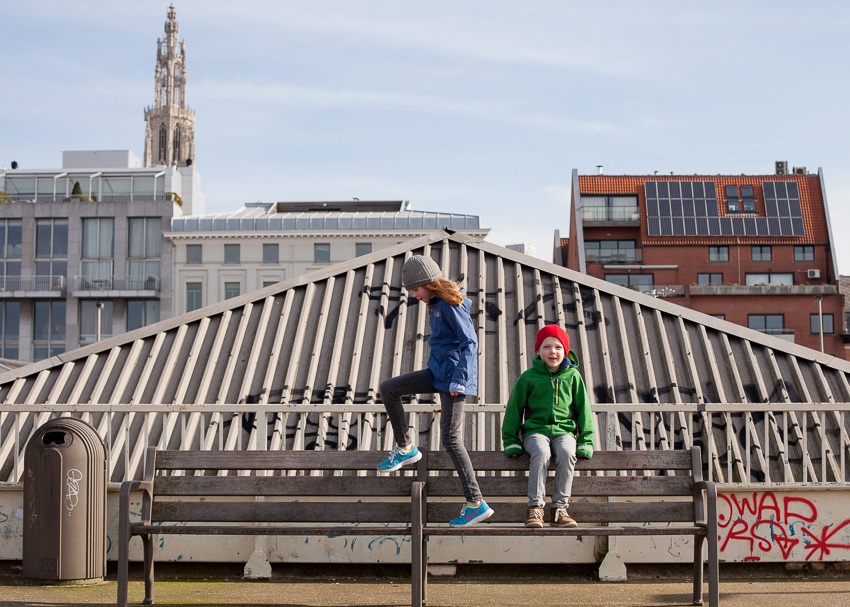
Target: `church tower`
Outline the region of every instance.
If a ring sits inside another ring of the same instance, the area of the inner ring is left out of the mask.
[[[185,98],[186,90],[185,40],[178,42],[179,25],[176,20],[174,4],[169,7],[168,18],[164,27],[166,36],[164,40],[157,39],[157,60],[155,76],[155,84],[154,105],[145,109],[146,132],[145,139],[144,167],[161,165],[184,167],[193,165],[194,159],[194,130],[195,112],[186,106]]]

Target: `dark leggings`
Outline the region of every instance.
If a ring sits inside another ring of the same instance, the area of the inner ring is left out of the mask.
[[[442,444],[452,461],[461,481],[465,498],[470,502],[477,502],[482,498],[473,467],[462,440],[461,431],[463,419],[465,395],[452,396],[449,392],[439,392],[441,407],[441,418],[440,427]],[[401,399],[405,395],[438,393],[432,384],[427,371],[423,370],[402,375],[383,381],[380,386],[381,397],[392,426],[396,443],[401,447],[406,447],[412,443],[407,436],[409,429]]]

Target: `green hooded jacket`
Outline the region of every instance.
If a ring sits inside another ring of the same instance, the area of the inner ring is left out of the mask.
[[[535,356],[532,367],[519,377],[512,390],[506,409],[502,430],[502,436],[505,454],[510,456],[523,453],[523,439],[526,435],[536,433],[551,437],[569,433],[576,436],[578,457],[592,458],[594,428],[590,404],[583,381],[577,369],[578,361],[572,349],[566,357],[567,365],[554,374],[539,356]]]

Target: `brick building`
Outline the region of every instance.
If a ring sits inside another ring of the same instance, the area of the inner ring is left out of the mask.
[[[814,349],[821,349],[820,318],[823,318],[823,352],[847,359],[841,334],[844,330],[844,297],[839,291],[839,279],[822,171],[811,175],[801,168],[788,175],[787,163],[777,163],[777,174],[757,176],[661,175],[629,176],[581,175],[573,171],[569,238],[562,238],[556,230],[554,260],[557,264]]]

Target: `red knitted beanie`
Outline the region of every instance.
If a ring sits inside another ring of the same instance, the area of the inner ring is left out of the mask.
[[[538,351],[543,341],[548,337],[556,337],[563,344],[565,352],[569,352],[570,348],[570,342],[568,334],[559,326],[554,324],[552,325],[548,325],[539,330],[536,337],[535,348],[535,353]]]

